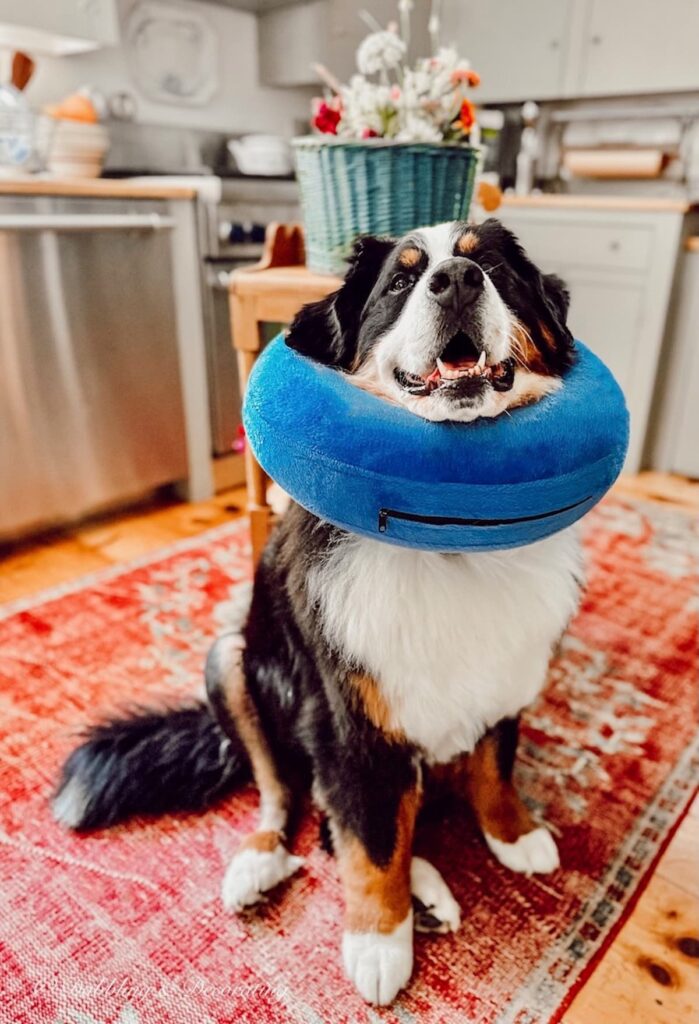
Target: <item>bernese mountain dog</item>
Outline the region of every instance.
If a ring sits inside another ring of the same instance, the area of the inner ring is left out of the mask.
[[[259,827],[241,843],[223,878],[223,903],[234,913],[251,907],[301,866],[288,830],[293,796],[305,784],[324,813],[344,892],[345,912],[342,955],[346,972],[365,1001],[388,1004],[412,976],[414,928],[447,932],[459,927],[459,908],[437,869],[412,853],[416,820],[429,782],[448,783],[470,803],[489,849],[502,864],[517,872],[551,872],[560,866],[556,843],[547,828],[534,820],[512,783],[519,714],[543,688],[552,651],[578,605],[582,574],[581,552],[575,527],[523,548],[482,553],[442,553],[405,549],[344,532],[292,503],[271,536],[258,567],[244,629],[217,639],[205,665],[207,700],[178,709],[143,711],[94,726],[67,760],[53,804],[56,819],[76,830],[96,829],[135,815],[205,808],[252,776],[260,792]],[[332,295],[303,309],[287,333],[287,345],[426,419],[467,421],[506,414],[561,387],[574,358],[573,339],[566,325],[568,294],[559,278],[539,272],[513,235],[493,218],[480,225],[448,223],[412,232],[399,241],[367,237],[357,242],[344,285]]]

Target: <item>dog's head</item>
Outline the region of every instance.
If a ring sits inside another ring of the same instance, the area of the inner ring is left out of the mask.
[[[526,255],[514,235],[493,218],[478,226],[455,222],[418,230],[399,240],[363,238],[356,245],[345,282],[337,292],[302,309],[287,334],[287,345],[316,360],[349,373],[355,383],[430,420],[471,420],[481,416],[492,417],[512,407],[534,401],[555,389],[574,359],[573,338],[566,325],[568,293],[560,278],[542,274]]]

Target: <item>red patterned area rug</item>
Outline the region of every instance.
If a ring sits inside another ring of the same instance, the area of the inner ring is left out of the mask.
[[[512,876],[489,855],[466,809],[455,812],[446,828],[429,825],[419,844],[443,873],[462,906],[462,928],[455,937],[417,936],[414,982],[392,1007],[378,1011],[364,1005],[344,978],[339,962],[341,899],[332,859],[319,849],[316,817],[307,813],[293,848],[307,857],[307,867],[257,913],[241,919],[224,913],[218,890],[227,861],[255,819],[255,795],[249,787],[212,812],[126,826],[84,838],[71,835],[53,823],[47,801],[61,761],[72,747],[77,727],[130,700],[150,701],[198,692],[206,647],[250,592],[247,532],[242,524],[227,525],[134,566],[104,573],[3,610],[0,629],[0,1021],[20,1024],[221,1024],[228,1022],[312,1024],[498,1022],[556,1022],[627,915],[692,796],[697,656],[697,539],[688,516],[644,505],[608,501],[584,521],[590,580],[585,600],[553,663],[548,691],[527,716],[518,770],[535,810],[556,828],[563,868],[544,878]]]

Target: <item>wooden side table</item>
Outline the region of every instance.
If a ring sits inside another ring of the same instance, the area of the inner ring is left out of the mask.
[[[259,264],[235,271],[231,276],[229,291],[233,344],[237,355],[240,389],[243,396],[249,375],[262,346],[260,325],[264,323],[290,323],[303,305],[323,298],[340,286],[341,278],[316,273],[306,269],[303,230],[299,224],[270,224],[267,229],[264,252]],[[271,529],[271,508],[266,497],[267,477],[246,444],[245,465],[253,560],[256,566]]]

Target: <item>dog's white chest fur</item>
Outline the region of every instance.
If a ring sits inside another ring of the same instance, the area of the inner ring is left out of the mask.
[[[472,749],[484,731],[502,718],[518,714],[543,687],[551,651],[577,606],[582,567],[580,547],[575,527],[535,544],[510,551],[446,555],[398,548],[364,538],[348,536],[321,567],[309,575],[309,589],[318,606],[326,637],[349,659],[375,677],[391,710],[392,724],[423,749],[430,760],[440,762]]]

